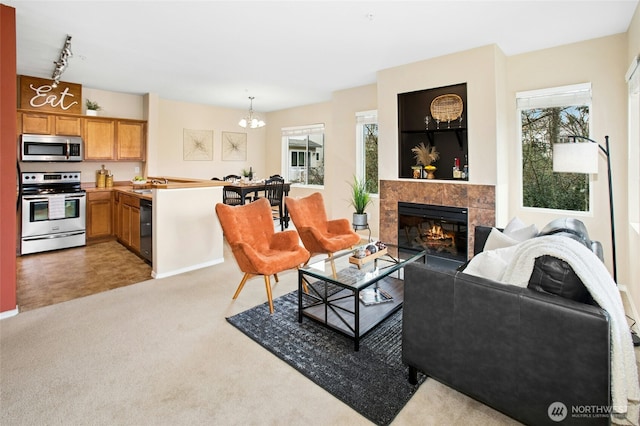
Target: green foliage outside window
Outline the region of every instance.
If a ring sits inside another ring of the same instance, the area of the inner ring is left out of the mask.
[[[573,106],[569,107],[537,108],[521,111],[522,141],[523,206],[576,211],[589,211],[589,178],[588,174],[572,173],[555,173],[552,169],[552,146],[563,138],[570,135],[589,136],[589,106]]]
[[[365,179],[367,191],[374,194],[379,193],[378,172],[378,126],[376,122],[371,124],[366,124],[363,126],[364,134],[364,145],[365,167]]]

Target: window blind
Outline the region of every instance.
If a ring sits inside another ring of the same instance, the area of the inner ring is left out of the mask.
[[[314,134],[324,133],[324,124],[314,124],[310,125],[291,127],[285,127],[281,129],[283,137],[288,136],[304,136]]]
[[[586,105],[591,105],[591,83],[583,83],[574,85],[520,92],[516,93],[517,108],[520,110],[528,109],[573,106]]]
[[[370,110],[372,111],[357,112],[356,115],[356,123],[360,125],[368,124],[377,123],[377,110]]]

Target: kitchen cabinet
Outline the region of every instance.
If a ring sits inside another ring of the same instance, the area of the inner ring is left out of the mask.
[[[144,161],[146,142],[145,144],[146,123],[141,121],[109,119],[103,118],[84,118],[84,125],[85,161],[103,161],[107,160],[114,161]]]
[[[92,240],[113,237],[113,195],[112,191],[89,191],[87,194],[86,227],[88,240]]]
[[[118,194],[117,213],[117,234],[118,241],[137,254],[140,254],[140,199],[137,197],[121,193]]]
[[[145,137],[146,131],[144,122],[118,120],[116,123],[116,139],[117,149],[116,160],[123,161],[143,161],[145,157]]]
[[[82,136],[82,128],[81,117],[77,116],[70,116],[41,113],[23,112],[18,115],[19,123],[18,128],[20,133],[33,134],[59,135],[64,136]]]
[[[115,149],[115,123],[112,119],[89,118],[84,118],[84,156],[86,161],[97,160],[102,161],[114,159]]]
[[[84,161],[145,161],[146,151],[146,121],[140,120],[99,117],[69,114],[34,112],[27,110],[18,110],[18,119],[17,128],[18,134],[38,134],[68,136],[82,136],[84,143]]]

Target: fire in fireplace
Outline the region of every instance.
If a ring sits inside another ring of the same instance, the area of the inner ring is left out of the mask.
[[[454,267],[467,261],[467,240],[468,216],[466,208],[446,206],[398,202],[398,246],[402,249],[415,252],[423,250],[427,250],[427,263],[442,260],[448,261]]]

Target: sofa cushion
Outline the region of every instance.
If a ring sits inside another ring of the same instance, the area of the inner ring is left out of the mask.
[[[540,257],[535,260],[534,267],[528,284],[528,288],[545,293],[553,294],[579,302],[590,304],[594,304],[593,298],[580,279],[569,265],[565,262],[554,257],[545,255]]]

